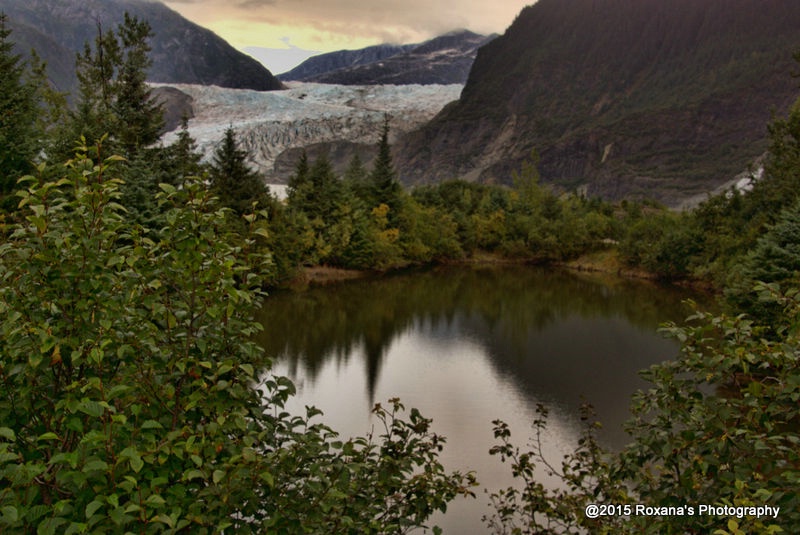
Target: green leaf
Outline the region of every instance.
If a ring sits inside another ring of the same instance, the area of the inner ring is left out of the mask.
[[[103,415],[104,411],[103,406],[99,403],[95,401],[91,400],[85,400],[80,402],[77,408],[77,410],[86,414],[92,417],[97,418]]]
[[[140,456],[130,457],[129,461],[131,468],[135,473],[139,473],[145,464],[143,460]]]
[[[9,505],[0,508],[0,512],[2,512],[2,516],[0,518],[0,523],[11,525],[18,521],[19,517],[18,511],[16,507]]]
[[[165,524],[171,528],[175,528],[175,522],[171,517],[167,515],[162,513],[155,516],[152,520],[158,522]]]
[[[71,535],[75,534],[86,533],[88,526],[84,523],[80,523],[72,522],[69,526],[64,532],[64,535]]]
[[[34,224],[36,228],[40,233],[44,233],[47,227],[47,223],[44,217],[40,216],[27,216],[27,220]]]
[[[87,505],[85,509],[85,516],[88,521],[99,509],[103,507],[103,503],[99,501],[95,500]]]
[[[170,195],[176,194],[177,190],[173,185],[166,183],[159,183],[158,187],[164,192]]]
[[[264,471],[259,474],[260,479],[262,479],[270,488],[274,488],[274,479],[273,475],[269,472],[268,471]]]
[[[205,479],[205,474],[201,471],[197,469],[191,469],[183,472],[183,480],[188,481],[195,479]]]
[[[120,397],[134,389],[128,385],[116,385],[108,391],[107,398],[108,400],[112,400]],[[133,349],[129,346],[125,345],[119,348],[117,352],[118,358],[122,358],[122,354],[127,350]]]
[[[7,439],[9,441],[13,441],[17,438],[13,430],[7,427],[0,427],[0,437],[3,438]]]
[[[163,425],[158,422],[154,420],[147,420],[142,424],[141,428],[144,429],[163,429]]]
[[[34,370],[39,367],[43,359],[42,354],[36,352],[32,352],[29,356],[28,360],[30,367]]]
[[[151,494],[145,501],[146,504],[156,506],[162,506],[166,504],[166,501],[160,495],[156,494]]]
[[[83,468],[81,472],[100,471],[107,471],[109,467],[107,463],[102,460],[96,459],[86,463]]]
[[[38,525],[37,530],[37,535],[54,535],[58,532],[56,530],[61,526],[67,523],[67,520],[61,517],[52,517],[46,519]]]

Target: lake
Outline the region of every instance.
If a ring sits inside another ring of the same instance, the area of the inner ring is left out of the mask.
[[[603,426],[599,438],[606,447],[619,448],[628,440],[623,428],[631,394],[647,385],[636,372],[677,355],[678,345],[657,332],[664,321],[680,321],[690,313],[683,300],[700,297],[688,291],[658,284],[525,266],[447,267],[334,284],[298,292],[280,292],[268,298],[260,318],[266,328],[260,341],[274,361],[273,372],[293,378],[299,392],[287,408],[302,415],[307,404],[324,410],[323,421],[345,437],[366,434],[374,424],[370,412],[375,403],[399,396],[408,409],[415,407],[432,420],[434,431],[448,438],[441,460],[449,470],[474,470],[481,485],[474,500],[459,500],[434,520],[448,534],[487,533],[481,519],[489,499],[481,488],[496,489],[511,485],[510,468],[487,453],[494,443],[491,422],[498,417],[510,424],[514,441],[522,447],[530,438],[537,404],[543,403],[551,410],[545,448],[555,465],[575,446],[580,429],[579,409],[584,401],[592,403]]]

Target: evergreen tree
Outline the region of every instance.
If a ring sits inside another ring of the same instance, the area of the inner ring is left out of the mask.
[[[346,187],[355,200],[362,201],[358,204],[364,204],[365,201],[370,198],[370,191],[369,174],[357,153],[353,155],[344,175],[343,180]]]
[[[148,41],[153,35],[149,24],[125,13],[123,24],[119,26],[118,31],[121,48],[120,61],[116,83],[115,114],[118,119],[118,136],[123,149],[128,154],[133,154],[141,147],[146,147],[156,142],[164,125],[163,112],[160,104],[152,99],[152,92],[146,83],[147,71],[153,63],[149,56],[150,48]]]
[[[309,178],[310,167],[309,166],[307,153],[304,149],[295,167],[295,173],[289,178],[287,191],[288,205],[297,207],[302,205],[310,187]]]
[[[341,202],[344,191],[342,184],[336,175],[327,157],[323,154],[315,161],[313,166],[309,165],[307,155],[304,150],[298,162],[295,174],[289,179],[289,205],[292,209],[303,212],[311,219],[318,218],[327,224],[332,224],[337,205]]]
[[[367,172],[361,159],[356,152],[351,159],[345,172],[344,179],[348,182],[363,182],[367,177]]]
[[[67,92],[60,92],[51,85],[47,70],[47,65],[33,49],[30,60],[31,78],[31,83],[35,85],[38,103],[37,124],[36,131],[42,134],[42,148],[45,154],[49,153],[50,145],[54,142],[55,134],[61,126],[69,120],[69,114]]]
[[[342,199],[343,188],[326,155],[321,155],[310,170],[309,176],[311,187],[311,193],[306,199],[305,211],[311,217],[319,217],[329,225],[334,223],[334,217],[337,206]]]
[[[389,217],[391,221],[396,216],[400,205],[400,197],[401,187],[396,177],[391,154],[391,147],[389,143],[389,117],[386,115],[378,147],[378,154],[369,177],[370,187],[371,205],[376,206],[380,204],[385,204],[390,208]]]
[[[142,148],[129,158],[124,166],[120,166],[121,176],[125,182],[121,187],[122,203],[127,209],[130,217],[143,226],[152,229],[159,229],[163,227],[164,207],[158,205],[157,196],[161,189],[160,184],[168,184],[178,187],[182,186],[192,177],[201,177],[206,170],[200,162],[202,157],[197,151],[196,143],[188,132],[188,123],[184,120],[182,127],[175,142],[166,147],[154,147]]]
[[[73,142],[82,136],[90,140],[95,140],[106,134],[117,131],[118,122],[113,114],[114,84],[116,69],[120,62],[121,53],[118,41],[113,31],[105,32],[99,22],[93,49],[88,40],[84,45],[83,52],[76,57],[76,73],[79,83],[79,95],[77,109],[72,118],[71,129],[65,133],[68,137],[66,150],[71,152]]]
[[[269,201],[270,195],[260,176],[248,167],[246,160],[248,154],[239,148],[233,128],[229,127],[225,132],[224,138],[214,154],[210,170],[211,184],[223,205],[229,207],[241,215],[251,211],[253,202],[258,202],[262,207]]]
[[[94,141],[107,133],[112,146],[107,148],[131,158],[140,150],[156,142],[163,127],[163,111],[160,104],[153,100],[151,92],[146,83],[147,72],[152,62],[149,57],[150,48],[148,41],[152,36],[151,25],[126,13],[123,23],[118,26],[116,31],[105,31],[99,23],[93,47],[87,42],[77,58],[76,67],[80,90],[78,105],[69,127],[62,136],[61,152],[70,151],[75,140],[82,136]]]
[[[38,151],[40,140],[37,131],[37,93],[35,85],[25,77],[25,65],[20,56],[13,53],[13,44],[9,39],[11,31],[7,26],[7,17],[0,13],[0,201],[5,209],[14,203],[6,198],[15,188],[17,178],[31,171],[33,159]]]
[[[733,280],[725,292],[728,301],[757,319],[761,324],[772,326],[782,323],[783,306],[773,300],[763,300],[759,292],[754,289],[760,283],[779,284],[784,291],[788,288],[796,287],[800,277],[800,201],[792,207],[781,212],[778,222],[759,238],[755,246],[740,265],[733,270]]]
[[[188,132],[188,118],[182,117],[181,128],[175,141],[166,150],[170,167],[170,173],[166,180],[174,185],[180,185],[183,181],[189,177],[201,176],[203,174],[205,165],[201,164],[202,156],[198,151],[196,142]]]

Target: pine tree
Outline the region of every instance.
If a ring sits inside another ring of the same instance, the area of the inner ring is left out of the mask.
[[[261,178],[247,166],[247,153],[239,148],[233,128],[229,127],[225,132],[224,138],[214,154],[210,171],[211,185],[223,204],[241,215],[251,211],[253,202],[257,202],[263,207],[270,199],[269,193]]]
[[[31,170],[33,160],[38,150],[40,141],[37,130],[37,93],[36,88],[31,81],[26,79],[26,66],[19,56],[13,53],[14,44],[8,39],[12,31],[7,27],[7,17],[0,13],[0,200],[5,199],[15,188],[17,179]],[[3,201],[3,207],[8,208],[10,201]]]

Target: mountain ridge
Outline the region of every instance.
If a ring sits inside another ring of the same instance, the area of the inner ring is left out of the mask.
[[[362,65],[381,60],[412,49],[414,45],[403,45],[381,44],[360,49],[350,50],[343,50],[315,55],[304,61],[296,67],[277,76],[281,81],[306,81],[310,78],[341,69]]]
[[[423,42],[409,45],[381,45],[353,51],[347,50],[318,55],[310,58],[294,69],[278,76],[281,80],[350,85],[369,85],[392,84],[397,85],[420,84],[464,84],[479,48],[493,39],[495,35],[484,36],[467,30],[457,30]]]
[[[93,43],[99,26],[111,29],[122,23],[124,11],[150,23],[154,35],[150,42],[153,64],[148,74],[148,81],[164,83],[191,83],[243,89],[272,90],[283,88],[281,82],[256,60],[236,50],[216,34],[186,19],[160,2],[141,0],[28,0],[21,2],[14,0],[0,0],[0,10],[7,15],[12,32],[11,40],[18,44],[17,52],[27,56],[31,48],[36,48],[38,54],[48,63],[48,75],[59,90],[74,91],[77,86],[74,70],[75,54],[83,49],[85,42]]]
[[[543,180],[564,189],[580,188],[589,194],[614,199],[631,196],[651,196],[671,205],[699,192],[708,191],[737,175],[765,149],[766,126],[773,110],[785,110],[797,97],[796,84],[789,74],[793,69],[792,53],[800,47],[800,3],[783,0],[564,0],[542,0],[524,9],[504,34],[480,49],[459,101],[446,107],[432,122],[404,139],[396,149],[402,181],[411,184],[459,178],[489,182],[510,182],[512,173],[536,148],[541,158],[539,165]]]

